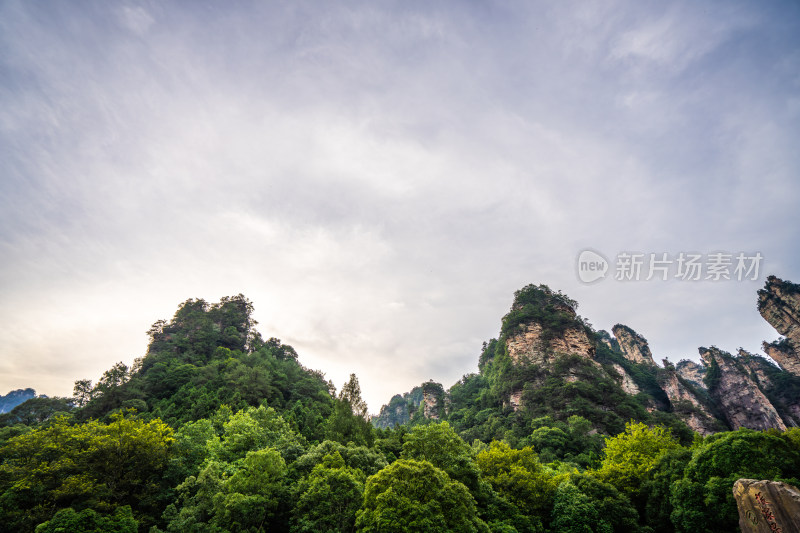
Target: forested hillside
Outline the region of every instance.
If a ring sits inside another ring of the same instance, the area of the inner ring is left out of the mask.
[[[800,429],[732,429],[716,397],[731,373],[724,365],[743,365],[743,359],[710,351],[706,385],[693,384],[670,366],[659,367],[648,360],[643,339],[615,327],[615,337],[597,331],[575,313],[576,302],[544,286],[529,286],[517,292],[511,311],[504,317],[499,337],[486,342],[479,354],[479,370],[447,389],[430,381],[404,395],[396,395],[372,425],[355,375],[337,391],[321,372],[303,368],[294,349],[275,338],[264,340],[255,328],[252,305],[242,294],[213,303],[197,300],[184,301],[171,320],[160,320],[151,327],[148,352],[130,367],[116,363],[96,381],[76,380],[74,398],[34,398],[0,418],[0,532],[160,532],[222,531],[505,532],[613,532],[734,531],[738,520],[730,488],[737,478],[776,479],[800,485]],[[775,391],[775,383],[796,383],[777,368],[762,375],[774,381],[770,394],[783,413],[797,399]],[[697,401],[674,399],[688,390]]]

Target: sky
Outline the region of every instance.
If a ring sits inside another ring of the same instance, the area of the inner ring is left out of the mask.
[[[294,346],[303,365],[321,370],[339,387],[355,372],[371,411],[429,378],[449,386],[476,368],[482,342],[497,336],[516,289],[543,283],[579,301],[578,312],[600,330],[623,322],[647,338],[656,360],[698,359],[699,345],[760,352],[762,341],[779,337],[756,311],[757,293],[770,273],[800,283],[800,148],[800,4],[791,1],[357,2],[73,2],[0,0],[0,393],[29,386],[46,395],[71,396],[75,379],[96,379],[117,361],[129,363],[146,353],[149,327],[155,320],[171,318],[181,301],[244,294],[253,302],[259,332]],[[606,276],[588,284],[579,277],[578,255],[589,248],[608,261]],[[700,255],[701,279],[684,279],[678,270],[680,253]],[[625,268],[626,253],[644,260],[641,274]],[[670,271],[647,279],[654,254]],[[758,268],[737,276],[737,254],[748,260]]]

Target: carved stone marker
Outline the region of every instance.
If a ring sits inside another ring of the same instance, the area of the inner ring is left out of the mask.
[[[767,533],[771,532],[782,533],[800,533],[800,490],[793,486],[784,483],[765,480],[761,481],[750,479],[740,479],[735,482],[733,489],[733,494],[738,506],[740,528],[743,533],[760,532]]]

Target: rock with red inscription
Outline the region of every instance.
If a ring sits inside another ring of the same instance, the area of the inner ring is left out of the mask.
[[[800,533],[800,490],[791,485],[767,480],[740,479],[735,482],[733,489],[733,494],[738,506],[740,528],[743,533],[767,533],[771,532],[782,533]]]

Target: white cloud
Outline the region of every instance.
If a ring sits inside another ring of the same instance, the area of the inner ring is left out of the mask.
[[[714,9],[694,3],[680,3],[665,6],[665,12],[646,13],[641,21],[636,21],[630,29],[621,32],[615,40],[610,53],[611,57],[618,60],[631,59],[641,61],[651,66],[666,69],[671,74],[679,72],[700,60],[724,44],[737,32],[753,26],[757,21],[758,13],[749,12],[736,5],[721,5]]]
[[[141,6],[122,6],[120,10],[120,18],[123,24],[132,31],[142,36],[146,34],[155,21],[151,14]]]

